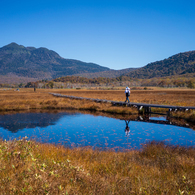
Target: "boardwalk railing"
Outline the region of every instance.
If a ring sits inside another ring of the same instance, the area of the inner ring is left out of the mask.
[[[54,93],[49,93],[53,95],[53,96],[60,97],[74,99],[83,100],[87,100],[96,102],[100,103],[101,102],[106,103],[110,103],[115,106],[126,106],[130,107],[131,106],[135,107],[140,111],[138,112],[150,113],[151,111],[151,107],[161,108],[165,108],[170,110],[168,111],[185,111],[194,109],[195,111],[195,107],[189,106],[185,107],[181,106],[163,105],[152,104],[140,103],[136,103],[132,102],[128,103],[119,101],[106,100],[102,99],[97,99],[91,98],[79,97],[75,96],[65,95]]]

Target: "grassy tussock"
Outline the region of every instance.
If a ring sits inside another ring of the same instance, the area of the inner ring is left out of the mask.
[[[195,120],[195,111],[191,111],[189,112],[178,112],[174,113],[173,111],[172,116],[174,116],[176,118],[181,118],[186,120],[187,121],[194,122]]]
[[[195,194],[195,148],[189,148],[166,146],[162,143],[154,143],[146,144],[142,151],[128,151],[124,152],[102,151],[95,151],[90,148],[80,148],[70,149],[59,146],[38,143],[33,141],[24,140],[4,141],[0,140],[0,190],[1,194],[121,194]]]

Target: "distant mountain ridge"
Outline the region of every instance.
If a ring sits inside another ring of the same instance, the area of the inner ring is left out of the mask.
[[[100,77],[113,78],[119,77],[124,74],[128,73],[137,69],[138,68],[126,68],[128,69],[115,70],[111,70],[113,69],[101,72],[89,73],[74,74],[76,75],[73,76],[79,76],[89,78],[96,78]]]
[[[123,76],[132,78],[147,79],[153,78],[156,77],[163,77],[179,75],[184,75],[188,73],[195,73],[195,51],[188,51],[190,52],[185,52],[174,55],[168,58],[163,60],[150,63],[143,67],[139,68],[131,68],[119,70],[110,70],[101,72],[93,73],[84,73],[74,75],[76,76],[80,76],[88,78],[95,78],[102,77],[111,78],[115,78]]]
[[[122,76],[126,79],[138,78],[139,79],[148,79],[156,77],[163,77],[181,75],[194,75],[195,71],[195,51],[192,51],[180,53],[163,60],[150,63],[145,66],[141,68],[130,68],[119,70],[114,70],[92,63],[88,63],[77,60],[63,58],[58,54],[54,51],[42,47],[38,48],[32,47],[26,47],[19,45],[15,43],[10,44],[0,48],[0,83],[19,83],[23,82],[23,83],[45,79],[49,80],[73,75],[78,76],[89,78],[96,78],[100,77],[111,78],[118,78],[120,81]]]
[[[178,75],[183,75],[187,73],[195,73],[195,51],[188,51],[190,52],[185,52],[174,55],[166,59],[159,61],[151,63],[143,67],[127,73],[123,74],[123,76],[127,76],[132,78],[149,79],[147,78],[162,77]]]
[[[102,71],[110,70],[109,68],[98,65],[94,63],[88,63],[77,60],[69,59],[65,59],[60,56],[55,52],[46,48],[25,47],[21,45],[14,43],[10,44],[0,48],[0,75],[15,75],[21,77],[25,77],[41,79],[48,79],[57,78],[63,76],[71,75],[81,73],[99,72]]]

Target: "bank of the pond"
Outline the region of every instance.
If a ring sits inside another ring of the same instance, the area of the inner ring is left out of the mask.
[[[36,93],[25,91],[21,92],[11,91],[7,91],[3,93],[0,93],[0,110],[1,112],[8,111],[25,111],[39,109],[47,110],[48,109],[53,110],[51,109],[61,110],[65,109],[76,110],[82,110],[95,111],[112,113],[121,114],[128,114],[137,113],[137,109],[128,107],[124,108],[125,107],[120,107],[112,106],[111,104],[103,103],[90,102],[86,100],[69,100],[71,99],[58,98],[54,97],[47,92],[42,90],[41,92],[36,92]]]
[[[188,112],[178,112],[174,113],[173,111],[172,116],[173,117],[174,117],[178,119],[185,119],[187,121],[191,122],[195,122],[195,111],[190,111]]]
[[[193,148],[166,146],[162,143],[152,143],[145,146],[142,151],[131,151],[121,152],[92,150],[91,148],[75,148],[73,149],[65,148],[59,145],[43,144],[33,141],[29,141],[24,138],[23,140],[6,141],[0,140],[0,190],[1,194],[96,194],[171,194],[195,194],[195,149]]]
[[[121,114],[130,115],[139,113],[137,109],[132,107],[121,107],[113,106],[109,103],[100,103],[84,100],[74,100],[63,98],[55,97],[49,94],[52,90],[44,89],[39,89],[35,92],[31,89],[22,89],[19,91],[9,90],[5,91],[1,90],[0,93],[0,112],[9,111],[25,111],[39,109],[45,110],[48,109],[53,109],[60,110],[64,109],[79,110],[85,110],[102,112],[106,113]],[[165,104],[183,106],[195,106],[195,91],[185,90],[172,91],[163,89],[162,91],[158,90],[146,91],[133,91],[131,97],[131,101],[136,102],[148,103],[153,104]],[[124,91],[108,90],[109,91],[103,90],[104,91],[98,90],[58,90],[56,89],[51,92],[64,94],[84,97],[104,99],[118,101],[124,101]],[[174,115],[176,117],[184,118],[189,121],[194,122],[195,120],[195,112],[190,111],[179,113],[175,112]],[[166,113],[166,109],[154,109],[153,107],[152,112],[162,112]],[[178,96],[180,97],[178,100]]]

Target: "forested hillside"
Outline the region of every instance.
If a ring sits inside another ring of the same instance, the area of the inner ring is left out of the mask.
[[[120,70],[110,70],[102,72],[92,73],[85,73],[74,75],[76,76],[80,76],[88,78],[96,78],[101,77],[114,78],[122,76],[126,76],[131,78],[148,79],[158,77],[164,77],[168,76],[181,75],[181,76],[188,73],[195,73],[195,51],[190,51],[188,52],[180,53],[163,60],[151,63],[141,68],[132,68]]]
[[[40,86],[51,86],[56,83],[69,83],[77,85],[112,85],[126,85],[126,84],[134,86],[161,86],[165,87],[180,86],[194,86],[195,72],[195,51],[191,51],[177,54],[163,60],[151,63],[141,68],[131,68],[119,70],[114,70],[91,63],[86,63],[78,60],[64,59],[55,52],[44,48],[25,47],[14,43],[8,45],[0,48],[0,86],[4,86],[4,84],[18,84],[21,86],[27,86],[32,87],[35,82],[40,84]],[[69,87],[69,85],[62,85],[65,86]]]
[[[190,51],[188,52],[180,53],[172,56],[167,59],[151,63],[143,67],[130,72],[122,75],[127,76],[133,78],[138,78],[142,79],[146,78],[163,77],[167,76],[180,75],[188,73],[195,73],[195,51]]]
[[[80,73],[97,72],[109,70],[109,68],[103,67],[99,65],[92,63],[86,63],[78,60],[66,59],[62,58],[55,52],[46,48],[39,48],[37,49],[33,47],[25,47],[16,43],[12,43],[8,45],[0,48],[0,75],[9,76],[13,76],[30,78],[45,79],[50,79],[57,78],[63,76],[71,75]]]
[[[79,76],[89,78],[96,78],[100,77],[113,78],[119,77],[124,74],[128,73],[137,69],[138,68],[126,68],[128,69],[116,70],[110,70],[101,72],[89,73],[84,73],[73,75],[75,76]]]

